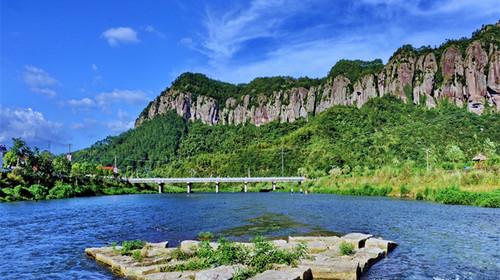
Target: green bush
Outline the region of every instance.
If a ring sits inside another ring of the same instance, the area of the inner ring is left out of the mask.
[[[132,251],[143,248],[145,244],[145,242],[140,240],[131,240],[129,241],[123,241],[121,246],[122,246],[120,253],[123,255],[128,255],[132,254]]]
[[[132,253],[132,258],[137,262],[142,262],[142,261],[144,258],[143,254],[142,256],[141,250],[133,250]]]
[[[48,192],[48,188],[42,185],[36,184],[32,185],[28,188],[28,189],[32,196],[35,200],[40,200],[45,199],[46,196]]]
[[[75,195],[75,191],[73,186],[59,182],[57,182],[55,186],[51,189],[49,191],[47,198],[52,199],[57,199],[73,197]]]
[[[343,255],[353,255],[354,253],[354,246],[350,243],[348,243],[344,241],[342,241],[339,245],[340,254]]]
[[[256,274],[272,268],[273,264],[295,265],[300,258],[306,257],[306,248],[303,243],[291,250],[286,250],[278,248],[270,242],[261,237],[256,237],[253,241],[253,246],[249,247],[228,241],[222,238],[218,240],[218,246],[214,250],[208,241],[202,241],[193,255],[189,256],[182,254],[174,256],[174,259],[181,259],[187,261],[178,265],[170,266],[163,268],[162,271],[173,271],[198,270],[216,266],[241,264],[247,267],[237,272],[233,279],[246,279]]]
[[[401,185],[400,188],[400,197],[404,197],[408,196],[409,192],[410,194],[410,188],[409,190],[408,186],[404,185]]]

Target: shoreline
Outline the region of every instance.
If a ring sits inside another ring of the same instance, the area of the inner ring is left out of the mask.
[[[300,193],[295,186],[292,193],[292,187],[286,186],[279,186],[274,192],[268,189],[256,188],[250,188],[248,192],[253,193],[264,193],[269,192],[288,193],[300,195],[315,194],[346,196],[384,197],[393,199],[411,201],[423,201],[449,205],[457,205],[481,207],[492,208],[500,208],[500,189],[489,192],[482,192],[464,191],[459,188],[453,187],[432,189],[428,196],[423,196],[397,195],[392,193],[385,187],[367,185],[351,188],[341,188],[337,189],[321,188],[314,188],[307,190],[307,193]],[[7,200],[4,198],[0,198],[1,203],[28,201],[44,201],[56,199],[64,199],[118,195],[154,194],[158,194],[154,186],[149,190],[138,190],[131,188],[117,188],[112,192],[54,198],[36,199],[27,199]],[[164,190],[163,194],[181,194],[186,192],[185,187],[171,186],[166,186]],[[204,186],[193,189],[192,193],[215,193],[213,187],[208,187]],[[228,188],[220,187],[220,193],[244,193],[242,189],[237,191],[238,187]]]

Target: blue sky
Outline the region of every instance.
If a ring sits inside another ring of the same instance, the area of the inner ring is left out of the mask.
[[[109,135],[116,135],[132,127],[136,117],[148,103],[164,89],[181,73],[187,71],[202,72],[213,78],[233,82],[247,82],[258,76],[284,75],[318,77],[324,76],[339,58],[368,59],[382,58],[385,62],[395,49],[407,42],[415,46],[438,45],[446,39],[468,36],[483,24],[497,22],[500,18],[498,0],[469,1],[465,0],[418,1],[384,0],[336,1],[318,0],[188,1],[177,0],[165,1],[73,1],[1,0],[1,50],[0,143],[10,144],[10,137],[22,137],[30,144],[45,149],[50,146],[52,152],[65,152],[71,142],[73,149],[83,148]]]

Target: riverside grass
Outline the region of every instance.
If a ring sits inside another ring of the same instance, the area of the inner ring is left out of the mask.
[[[399,198],[432,201],[447,204],[468,205],[485,207],[500,208],[500,170],[456,170],[434,169],[429,171],[421,169],[385,167],[378,170],[366,170],[359,173],[351,172],[347,174],[330,175],[314,179],[308,179],[300,188],[310,193],[368,196],[383,196]],[[252,192],[271,191],[271,184],[259,183],[248,186],[248,191]],[[241,192],[244,186],[240,184],[221,184],[220,191],[225,192]],[[283,192],[299,191],[297,184],[283,183],[278,183],[277,190]],[[193,187],[194,192],[213,192],[215,187],[206,183]],[[186,191],[185,186],[171,185],[164,188],[164,192],[177,193],[182,193]]]

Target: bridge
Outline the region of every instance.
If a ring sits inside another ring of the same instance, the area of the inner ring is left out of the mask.
[[[215,192],[218,193],[219,191],[220,183],[244,183],[244,191],[248,193],[248,183],[257,183],[268,182],[272,183],[272,187],[273,191],[276,190],[276,183],[281,182],[296,182],[300,185],[305,179],[305,177],[211,177],[207,178],[130,178],[124,179],[133,184],[138,184],[142,183],[151,184],[158,184],[158,192],[161,193],[163,192],[165,184],[176,184],[183,183],[187,185],[187,193],[192,193],[192,183],[215,183]]]

